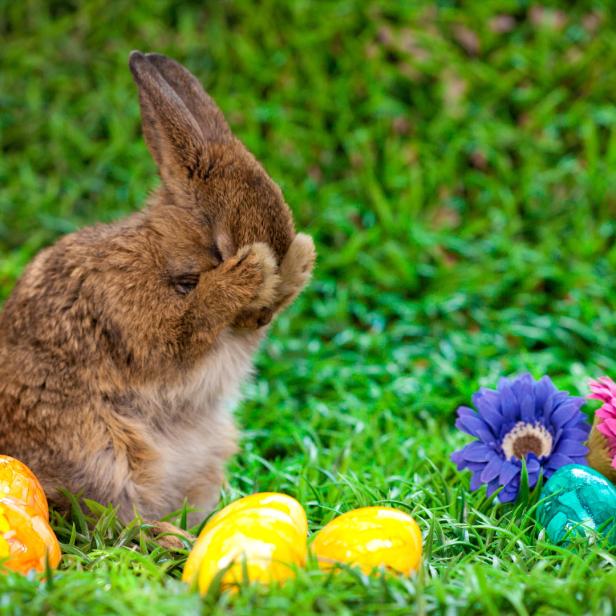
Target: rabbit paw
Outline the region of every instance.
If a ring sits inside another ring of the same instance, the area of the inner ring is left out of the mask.
[[[242,310],[233,323],[234,327],[242,329],[256,330],[270,323],[273,317],[291,303],[299,294],[309,281],[316,257],[316,253],[312,237],[301,233],[295,237],[284,258],[277,274],[270,279],[277,282],[272,295],[267,292],[265,299],[270,299],[260,306],[253,304],[248,309]]]
[[[270,305],[274,302],[280,282],[275,259],[269,247],[263,243],[256,243],[243,248],[224,265],[225,275],[236,278],[235,282],[243,286],[250,294],[250,298],[244,308],[252,310],[260,309]]]
[[[316,253],[313,240],[310,236],[302,233],[298,233],[289,248],[284,258],[280,267],[280,278],[281,282],[278,291],[278,307],[282,308],[290,304],[306,285],[310,279],[316,258]]]
[[[274,309],[270,307],[265,307],[255,310],[244,310],[238,315],[233,324],[234,327],[240,329],[257,330],[269,324],[274,316]]]
[[[180,551],[185,550],[192,545],[196,537],[172,524],[164,521],[155,521],[150,523],[149,534],[158,545],[164,549],[171,551]]]

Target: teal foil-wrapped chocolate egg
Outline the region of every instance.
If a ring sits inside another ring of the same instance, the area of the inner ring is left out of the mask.
[[[562,467],[553,474],[542,489],[540,505],[537,510],[537,521],[545,527],[547,535],[552,542],[559,543],[574,535],[586,535],[587,528],[607,538],[611,544],[616,545],[616,487],[601,474],[589,467],[578,465],[568,465]]]

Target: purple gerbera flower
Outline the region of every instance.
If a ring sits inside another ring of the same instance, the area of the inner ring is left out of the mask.
[[[476,490],[483,484],[487,484],[487,495],[493,494],[499,487],[503,487],[497,498],[502,502],[510,502],[516,499],[519,491],[522,460],[526,461],[530,488],[534,488],[541,473],[547,479],[561,466],[569,464],[586,464],[588,449],[584,444],[590,431],[590,426],[580,409],[584,402],[583,398],[569,396],[568,392],[558,391],[547,375],[536,382],[529,373],[513,379],[501,378],[496,391],[483,388],[473,395],[472,400],[477,411],[463,406],[458,409],[457,428],[478,439],[454,453],[452,459],[460,470],[467,468],[472,472],[471,490]]]

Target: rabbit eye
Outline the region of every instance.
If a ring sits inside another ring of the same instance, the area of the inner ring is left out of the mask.
[[[182,295],[186,295],[193,291],[197,285],[199,281],[199,274],[186,274],[173,279],[173,284],[174,288],[178,294]]]

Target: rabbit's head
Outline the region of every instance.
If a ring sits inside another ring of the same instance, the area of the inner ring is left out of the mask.
[[[135,51],[130,54],[129,64],[139,91],[143,131],[147,145],[158,167],[162,183],[149,212],[154,227],[160,235],[161,246],[169,251],[170,267],[184,287],[194,283],[200,268],[211,266],[234,255],[241,247],[257,242],[263,242],[269,245],[279,265],[295,235],[292,216],[280,190],[253,156],[231,132],[223,114],[192,74],[177,62],[160,54],[145,54]]]

